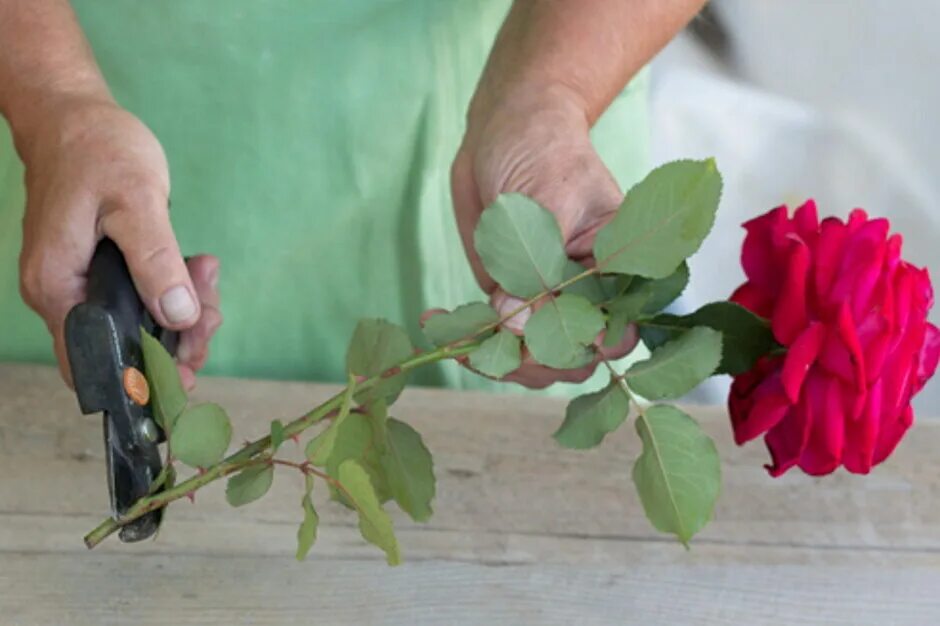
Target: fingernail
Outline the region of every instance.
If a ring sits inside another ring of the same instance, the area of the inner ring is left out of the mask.
[[[510,314],[524,304],[524,301],[516,297],[502,294],[493,297],[491,303],[501,318]],[[526,323],[532,314],[531,308],[526,308],[504,322],[504,327],[515,333],[521,334]]]
[[[212,288],[217,288],[218,283],[219,279],[219,266],[217,265],[211,270],[209,278],[209,282]]]
[[[180,285],[167,290],[160,298],[160,306],[164,315],[171,324],[177,324],[190,320],[195,314],[197,309],[196,304],[189,291],[185,286]]]

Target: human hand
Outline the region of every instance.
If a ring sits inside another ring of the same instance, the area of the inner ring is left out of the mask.
[[[108,98],[80,97],[43,103],[42,123],[32,125],[29,136],[18,135],[17,146],[26,167],[27,203],[20,266],[20,283],[23,300],[44,319],[53,337],[55,352],[63,378],[72,384],[64,342],[64,320],[69,310],[85,298],[86,272],[98,241],[109,236],[123,252],[139,296],[156,321],[165,328],[181,331],[177,362],[185,385],[193,387],[196,371],[202,367],[208,355],[208,342],[222,321],[217,288],[219,265],[217,258],[203,254],[184,261],[171,227],[168,210],[169,184],[168,166],[161,145],[147,127]]]
[[[524,303],[502,290],[486,272],[474,248],[473,233],[482,212],[499,194],[515,192],[529,196],[556,216],[569,254],[572,259],[589,266],[594,262],[592,249],[595,235],[613,216],[622,200],[623,194],[590,142],[588,120],[583,107],[574,93],[557,86],[546,90],[517,90],[490,105],[484,104],[471,109],[467,133],[452,168],[452,192],[458,228],[473,271],[480,285],[490,296],[491,304],[503,318]],[[503,378],[533,388],[543,388],[555,382],[584,382],[603,358],[620,358],[632,350],[638,340],[635,330],[631,327],[620,344],[612,348],[602,347],[603,332],[596,342],[598,355],[590,365],[572,370],[557,370],[541,365],[525,353],[521,368]],[[505,327],[519,335],[532,310],[527,309],[506,322]]]

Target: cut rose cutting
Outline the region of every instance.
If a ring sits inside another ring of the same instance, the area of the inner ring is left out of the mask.
[[[563,375],[591,370],[598,362],[610,375],[605,387],[572,399],[554,436],[562,453],[595,447],[631,417],[642,451],[633,461],[632,478],[641,505],[653,527],[687,544],[711,519],[721,491],[721,467],[716,445],[691,416],[672,404],[713,374],[734,376],[728,405],[735,439],[740,445],[763,434],[771,454],[770,474],[777,477],[795,465],[811,475],[827,474],[840,466],[864,474],[887,457],[913,422],[911,400],[933,374],[940,356],[940,332],[926,320],[933,300],[929,274],[901,259],[901,236],[889,234],[889,223],[854,210],[847,221],[831,218],[819,221],[812,201],[792,214],[783,206],[746,223],[742,260],[747,280],[728,301],[713,302],[684,317],[663,312],[682,293],[690,278],[686,259],[696,252],[712,227],[723,184],[713,160],[665,163],[632,188],[592,243],[592,263],[583,265],[569,258],[557,218],[525,194],[502,194],[484,211],[473,235],[480,264],[507,295],[508,309],[477,301],[424,318],[425,347],[416,347],[404,329],[383,319],[360,320],[346,354],[348,385],[331,399],[290,422],[272,421],[270,434],[226,455],[233,433],[224,408],[214,404],[190,405],[172,358],[154,338],[142,335],[142,347],[155,415],[168,436],[167,461],[156,488],[119,519],[107,519],[84,538],[91,548],[131,521],[186,497],[217,480],[228,478],[226,500],[235,507],[250,504],[265,495],[278,471],[298,471],[305,476],[297,556],[303,559],[316,539],[319,517],[310,494],[316,480],[326,483],[332,497],[356,512],[362,537],[383,550],[390,565],[402,559],[387,504],[393,502],[417,523],[430,519],[436,488],[432,455],[418,432],[388,413],[413,369],[452,358],[491,378],[510,380],[525,362]],[[651,355],[626,367],[614,362],[609,351],[639,337]],[[283,441],[308,434],[317,431],[306,443],[303,463],[278,456]],[[175,483],[178,465],[196,469],[190,478]]]

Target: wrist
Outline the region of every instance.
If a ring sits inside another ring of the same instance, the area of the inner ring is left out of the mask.
[[[526,119],[533,123],[545,123],[554,126],[588,133],[591,125],[586,100],[575,90],[561,82],[523,82],[508,86],[491,85],[482,80],[468,108],[466,137],[471,138],[480,135],[488,128],[499,124],[499,119]]]
[[[25,92],[4,110],[12,132],[14,145],[21,159],[28,167],[51,141],[56,145],[61,145],[80,133],[104,110],[109,110],[117,106],[106,86],[88,86],[63,89],[52,89],[29,94]]]

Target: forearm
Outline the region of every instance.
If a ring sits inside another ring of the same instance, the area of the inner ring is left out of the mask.
[[[109,100],[110,94],[68,0],[0,0],[0,113],[9,121],[21,153],[25,139],[59,101],[76,97]]]
[[[571,97],[584,112],[589,125],[595,121],[627,83],[704,5],[705,0],[516,0],[499,33],[471,106],[470,116],[487,109],[508,94],[529,91],[563,93]]]

